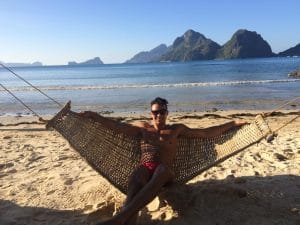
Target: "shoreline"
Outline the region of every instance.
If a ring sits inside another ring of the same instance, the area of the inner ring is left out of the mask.
[[[188,119],[195,119],[199,120],[204,119],[215,119],[232,120],[242,118],[253,118],[257,115],[262,114],[269,113],[272,111],[256,110],[221,110],[223,111],[200,112],[170,112],[168,118],[168,122],[181,119],[185,120]],[[26,115],[22,115],[0,115],[0,131],[2,127],[24,125],[36,125],[44,125],[44,123],[39,121],[38,117],[30,114]],[[105,117],[116,119],[123,122],[131,122],[141,120],[151,120],[150,113],[130,113],[126,112],[120,113],[111,112],[107,113],[99,114]],[[267,115],[266,118],[270,117],[278,117],[295,116],[300,115],[300,110],[281,110],[274,112],[270,115]],[[55,114],[51,115],[43,115],[42,118],[46,120],[50,120]]]
[[[173,113],[189,113],[206,112],[239,111],[271,111],[293,99],[294,98],[282,100],[259,100],[257,99],[240,101],[224,102],[219,101],[195,102],[175,102],[169,105],[169,111]],[[119,103],[93,104],[86,104],[76,103],[72,102],[72,111],[83,111],[88,110],[97,112],[105,114],[126,113],[131,114],[142,114],[149,111],[150,104],[147,100],[143,103],[126,103],[126,102],[118,104]],[[1,111],[0,112],[0,116],[10,115],[15,116],[27,116],[34,115],[30,111],[20,104],[13,103],[13,104],[5,103],[7,104],[0,104]],[[32,105],[28,104],[31,109],[40,115],[53,115],[57,113],[61,108],[50,104],[47,107],[47,103],[41,103],[38,105]],[[295,110],[300,109],[300,102],[295,102],[286,106],[284,110]],[[69,101],[66,101],[61,105],[63,106]]]
[[[283,91],[278,94],[269,93],[267,87],[263,88],[263,93],[255,89],[249,92],[244,91],[242,87],[229,89],[204,90],[200,88],[192,89],[172,89],[144,90],[136,91],[132,93],[128,90],[121,93],[112,91],[84,93],[65,93],[65,95],[53,96],[63,107],[69,100],[71,95],[76,100],[72,101],[72,110],[76,112],[89,110],[106,114],[123,113],[127,113],[131,115],[147,113],[150,105],[150,101],[159,95],[165,98],[169,101],[169,111],[173,113],[177,112],[182,113],[226,111],[230,110],[239,111],[268,111],[273,110],[282,105],[298,97],[300,93],[288,92],[288,87]],[[62,107],[49,101],[34,98],[30,100],[24,98],[24,103],[40,116],[56,114]],[[0,116],[9,115],[26,116],[33,114],[18,102],[12,102],[8,99],[0,101]],[[295,101],[286,106],[285,109],[290,110],[295,110],[300,109],[300,101]]]

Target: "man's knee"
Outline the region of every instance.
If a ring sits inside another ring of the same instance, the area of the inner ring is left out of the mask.
[[[155,172],[158,176],[160,176],[169,177],[170,179],[173,178],[174,174],[173,173],[169,167],[163,164],[160,164],[157,168]]]
[[[137,184],[142,185],[142,186],[146,184],[150,178],[148,173],[146,169],[141,167],[139,167],[134,170],[134,171],[131,175],[129,179],[129,183]]]

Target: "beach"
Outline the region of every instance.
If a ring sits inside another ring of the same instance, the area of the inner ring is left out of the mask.
[[[185,225],[189,224],[220,225],[261,224],[266,225],[280,224],[295,225],[300,223],[300,117],[293,122],[280,130],[277,137],[270,143],[263,141],[250,147],[218,165],[207,170],[184,185],[174,185],[164,189],[160,194],[160,198],[156,198],[141,211],[139,217],[139,224],[168,224]],[[51,130],[46,130],[44,125],[31,116],[0,116],[0,224],[4,225],[79,224],[88,224],[109,218],[121,209],[125,196],[89,166],[58,132]],[[183,123],[192,128],[203,128],[222,123],[230,120],[241,119],[251,122],[259,111],[218,111],[211,113],[192,112],[186,113],[171,113],[168,119],[169,123]],[[275,129],[295,117],[300,112],[288,110],[266,118],[271,128]],[[123,122],[130,122],[140,119],[149,118],[147,114],[126,115]]]

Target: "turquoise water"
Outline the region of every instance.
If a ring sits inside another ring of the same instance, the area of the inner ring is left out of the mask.
[[[132,112],[143,112],[148,110],[149,103],[154,97],[159,96],[167,98],[170,103],[170,109],[174,111],[205,111],[213,108],[222,109],[270,109],[284,101],[300,95],[300,80],[288,78],[287,74],[300,68],[300,58],[266,58],[262,59],[224,60],[199,61],[180,63],[136,64],[115,64],[95,66],[52,66],[12,68],[16,73],[58,101],[63,104],[71,99],[75,110],[83,110],[90,109],[99,111]],[[31,107],[40,114],[55,113],[59,107],[1,67],[0,72],[0,82]],[[5,91],[0,88],[0,103],[1,109],[0,114],[15,113],[24,113],[28,111]]]

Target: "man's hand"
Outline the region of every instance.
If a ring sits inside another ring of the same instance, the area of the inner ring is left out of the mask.
[[[234,126],[236,127],[240,127],[248,124],[250,123],[243,120],[236,120],[235,122],[234,120]]]

